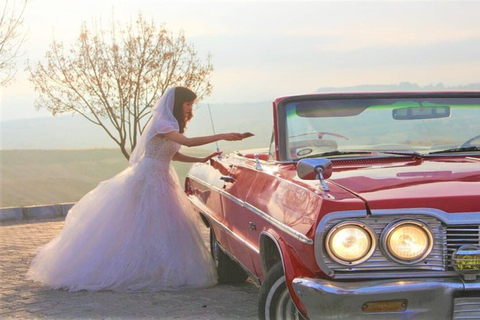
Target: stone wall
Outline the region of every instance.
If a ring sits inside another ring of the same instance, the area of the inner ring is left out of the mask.
[[[48,219],[53,218],[64,217],[67,215],[68,211],[75,203],[60,203],[62,204],[41,205],[18,207],[12,207],[0,208],[0,221],[22,220],[39,219]]]

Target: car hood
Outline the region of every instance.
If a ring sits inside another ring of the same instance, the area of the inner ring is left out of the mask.
[[[449,212],[463,212],[480,211],[480,159],[476,158],[444,159],[437,159],[419,159],[403,162],[376,164],[358,162],[353,164],[346,161],[342,164],[333,164],[334,172],[328,181],[337,185],[366,201],[370,209],[403,208],[421,207],[428,208],[435,208]]]

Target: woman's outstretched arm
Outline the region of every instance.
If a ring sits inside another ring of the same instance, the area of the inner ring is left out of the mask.
[[[164,134],[164,136],[173,141],[180,144],[188,147],[199,146],[215,142],[220,140],[233,141],[237,141],[245,138],[254,135],[250,133],[224,133],[207,136],[195,137],[191,138],[187,137],[180,133],[175,131]]]

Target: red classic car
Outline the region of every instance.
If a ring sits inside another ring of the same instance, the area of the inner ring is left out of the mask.
[[[242,282],[249,276],[260,285],[258,310],[260,319],[318,318],[327,319],[480,319],[480,92],[390,92],[378,93],[314,94],[277,98],[273,104],[274,127],[270,146],[263,149],[233,152],[205,163],[193,165],[185,181],[185,189],[192,203],[210,229],[212,255],[216,260],[220,282]]]

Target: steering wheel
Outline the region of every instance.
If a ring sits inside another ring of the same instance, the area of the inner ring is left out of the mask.
[[[330,135],[336,137],[343,138],[341,139],[349,140],[349,138],[342,135],[336,133],[326,132],[307,132],[305,133],[298,134],[288,137],[290,138],[302,136],[313,135],[317,135],[318,140],[319,139],[323,139],[323,136],[326,135]],[[476,138],[478,138],[477,136]]]
[[[480,135],[478,135],[466,141],[459,146],[459,148],[464,148],[473,147],[471,143],[476,140],[480,139]]]
[[[316,135],[316,139],[310,139],[295,141],[290,141],[289,145],[290,153],[293,158],[306,156],[314,152],[315,149],[319,149],[323,152],[337,150],[339,145],[333,140],[323,139],[324,135],[328,135],[348,140],[349,138],[339,134],[328,132],[319,132],[313,131],[294,135],[289,137],[290,138],[300,137],[301,136]]]

